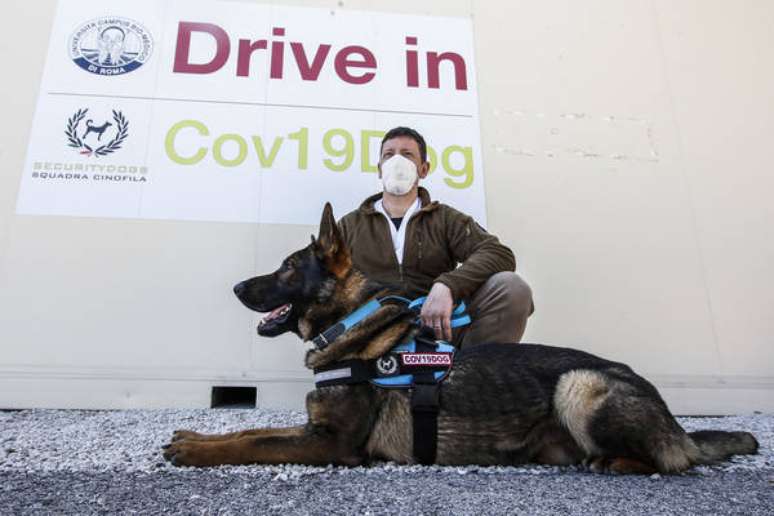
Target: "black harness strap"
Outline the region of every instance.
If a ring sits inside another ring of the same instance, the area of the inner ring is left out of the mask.
[[[414,383],[411,400],[411,407],[413,423],[413,453],[420,464],[429,465],[435,462],[437,447],[437,419],[440,403],[440,384],[436,383],[433,372],[421,372],[414,375]],[[417,352],[430,352],[435,349],[434,342],[424,334],[420,334],[415,339]]]
[[[421,375],[415,379],[411,401],[411,406],[413,421],[413,453],[419,463],[425,465],[433,464],[435,462],[437,443],[437,418],[439,411],[439,385],[434,383],[424,383]]]
[[[365,383],[376,376],[376,370],[373,361],[368,361],[353,359],[336,362],[319,368],[314,368],[316,387],[323,387],[335,385]]]
[[[339,323],[324,331],[313,339],[312,339],[314,344],[318,350],[323,350],[333,341],[346,332],[345,324]]]

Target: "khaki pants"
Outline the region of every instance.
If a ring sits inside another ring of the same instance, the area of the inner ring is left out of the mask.
[[[468,313],[472,320],[472,324],[453,330],[452,343],[459,349],[468,346],[490,343],[519,343],[524,332],[528,318],[534,311],[531,287],[516,273],[508,272],[493,274],[474,294],[468,302]]]

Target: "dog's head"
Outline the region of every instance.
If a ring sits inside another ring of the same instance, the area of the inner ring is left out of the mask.
[[[252,310],[267,314],[258,324],[258,333],[263,336],[272,337],[291,331],[301,336],[299,329],[299,320],[312,305],[324,304],[332,295],[337,281],[342,280],[351,272],[352,266],[350,254],[342,238],[334,217],[331,205],[327,202],[322,215],[318,238],[312,237],[312,242],[306,247],[293,253],[284,259],[279,269],[272,273],[244,281],[234,286],[234,292],[243,304]]]

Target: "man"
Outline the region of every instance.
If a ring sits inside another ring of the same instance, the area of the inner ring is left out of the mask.
[[[434,330],[437,338],[453,342],[459,349],[465,345],[497,342],[519,342],[525,330],[527,318],[534,311],[531,289],[521,277],[515,273],[514,254],[494,236],[489,234],[470,217],[450,207],[431,200],[428,192],[417,184],[430,173],[425,141],[419,133],[407,127],[397,127],[386,134],[382,141],[379,165],[379,174],[385,192],[370,197],[356,210],[343,217],[339,223],[344,239],[351,250],[354,265],[373,279],[386,283],[402,285],[409,296],[416,297],[430,293],[421,311],[422,322]],[[467,301],[472,324],[452,331],[450,325],[454,299]]]

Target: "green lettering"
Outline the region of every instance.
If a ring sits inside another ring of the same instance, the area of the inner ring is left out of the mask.
[[[367,173],[374,173],[378,172],[378,163],[379,159],[377,159],[377,164],[371,164],[370,152],[371,148],[370,140],[373,138],[382,139],[386,133],[384,131],[364,130],[361,133],[361,171]]]
[[[296,140],[299,142],[298,163],[298,170],[306,170],[308,167],[309,139],[309,128],[303,128],[296,132],[288,135],[288,139],[292,140]]]
[[[347,131],[343,129],[332,129],[325,133],[323,140],[323,148],[328,155],[334,157],[342,157],[344,158],[339,164],[330,159],[325,159],[324,164],[328,169],[337,172],[345,171],[352,163],[354,159],[354,143],[352,135]],[[333,140],[336,136],[343,138],[344,146],[340,149],[333,148]]]
[[[253,136],[252,138],[255,150],[256,150],[262,168],[270,168],[275,160],[279,150],[283,141],[283,137],[277,137],[274,141],[268,156],[266,155],[262,140],[260,136]]]
[[[247,142],[240,136],[236,134],[226,134],[221,136],[214,142],[213,149],[213,157],[217,163],[225,167],[235,167],[241,165],[245,160],[247,156]],[[239,150],[239,152],[236,157],[230,160],[223,157],[222,150],[223,145],[229,141],[233,141],[237,143]]]
[[[452,188],[459,189],[466,189],[472,184],[474,177],[472,154],[472,147],[450,146],[443,151],[442,158],[443,169],[451,176],[456,177],[464,177],[463,182],[456,182],[448,178],[444,179],[445,183]],[[451,155],[456,152],[461,153],[464,159],[464,163],[461,169],[452,169],[450,161]]]
[[[172,161],[181,165],[193,165],[198,163],[206,157],[207,152],[207,148],[201,146],[194,156],[188,158],[180,156],[175,147],[175,143],[178,133],[185,128],[193,128],[202,136],[209,136],[209,130],[203,123],[193,120],[184,120],[172,126],[168,132],[165,139],[165,148],[167,155]]]

